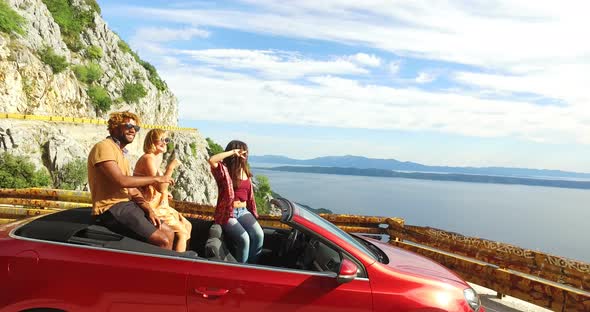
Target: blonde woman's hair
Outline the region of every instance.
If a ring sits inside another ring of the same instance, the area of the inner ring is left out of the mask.
[[[128,111],[124,111],[122,112],[114,112],[110,114],[108,122],[108,126],[107,128],[110,134],[112,134],[114,130],[118,127],[123,123],[126,118],[131,119],[135,121],[136,125],[140,126],[140,118],[135,114]]]
[[[156,145],[161,139],[167,131],[160,129],[151,129],[146,135],[144,142],[143,149],[144,153],[154,153],[156,150]]]

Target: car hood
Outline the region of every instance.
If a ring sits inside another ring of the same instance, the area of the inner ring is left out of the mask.
[[[437,263],[432,260],[412,252],[370,238],[362,237],[372,243],[380,249],[387,255],[389,262],[386,266],[395,270],[407,273],[419,275],[423,277],[427,277],[434,278],[445,281],[451,281],[466,285],[466,282],[454,273],[445,267]]]

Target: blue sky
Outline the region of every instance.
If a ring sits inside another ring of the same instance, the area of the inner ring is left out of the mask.
[[[222,145],[235,138],[246,141],[254,155],[277,154],[301,159],[330,155],[358,155],[418,162],[431,165],[528,167],[590,172],[590,95],[587,91],[590,80],[590,47],[586,31],[590,28],[584,2],[561,4],[550,1],[437,1],[433,2],[403,1],[302,0],[298,1],[127,1],[99,0],[105,21],[144,58],[154,64],[179,99],[180,125],[196,128]]]

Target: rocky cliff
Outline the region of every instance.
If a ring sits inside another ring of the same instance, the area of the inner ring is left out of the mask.
[[[16,15],[8,20],[16,21],[16,28],[9,25],[0,25],[0,112],[40,115],[63,116],[106,119],[111,111],[129,110],[139,115],[143,123],[176,126],[178,115],[177,100],[159,76],[152,65],[139,58],[119,36],[110,30],[100,15],[100,9],[94,0],[0,0],[0,9]],[[38,168],[46,168],[52,175],[54,182],[59,184],[58,170],[75,159],[86,159],[87,154],[94,143],[108,135],[105,125],[83,125],[2,119],[0,123],[0,151],[29,156]],[[178,199],[210,204],[214,203],[217,191],[207,164],[207,143],[197,131],[181,131],[173,134],[178,157],[184,165],[178,169],[179,182],[174,192]],[[144,132],[129,146],[132,165],[140,155]],[[0,23],[8,23],[1,19]]]

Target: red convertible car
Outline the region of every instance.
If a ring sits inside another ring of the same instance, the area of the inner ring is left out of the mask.
[[[0,311],[198,311],[281,311],[339,311],[484,311],[474,290],[454,273],[428,259],[371,238],[347,234],[334,225],[306,209],[285,199],[274,200],[282,211],[281,221],[290,229],[265,227],[264,251],[257,264],[239,264],[209,251],[211,221],[192,219],[193,229],[189,252],[181,253],[162,249],[92,224],[88,208],[73,209],[0,226]]]

